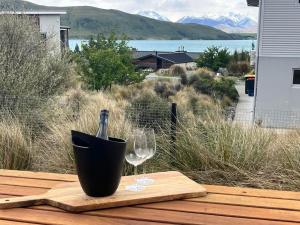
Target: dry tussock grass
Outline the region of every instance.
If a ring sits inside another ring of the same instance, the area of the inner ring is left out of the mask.
[[[185,88],[169,99],[178,103],[180,116],[176,143],[172,143],[169,132],[162,131],[158,133],[158,152],[155,158],[146,163],[147,172],[174,170],[181,171],[195,180],[202,183],[293,190],[300,190],[300,132],[294,131],[279,134],[270,130],[257,127],[243,127],[231,122],[226,122],[220,113],[220,109],[210,97],[198,94],[191,88]],[[0,160],[2,168],[17,169],[29,169],[65,173],[75,173],[70,131],[74,129],[91,134],[95,134],[98,127],[97,123],[100,109],[107,108],[111,112],[110,116],[109,133],[113,136],[123,138],[130,131],[132,124],[124,119],[126,108],[131,101],[149,92],[155,95],[153,82],[147,82],[143,84],[126,87],[114,86],[111,93],[97,92],[85,92],[79,89],[69,91],[64,95],[55,99],[48,107],[53,109],[44,113],[46,128],[36,137],[32,140],[23,125],[14,118],[8,118],[0,123]],[[125,167],[125,174],[131,174],[131,170]],[[202,108],[204,113],[200,113]]]
[[[103,92],[98,93],[93,93],[89,94],[85,93],[86,98],[85,105],[81,107],[77,118],[71,118],[67,115],[62,114],[61,117],[51,121],[48,125],[47,130],[36,143],[35,147],[37,153],[35,156],[35,168],[38,170],[43,170],[57,172],[74,173],[74,162],[72,150],[72,145],[70,135],[70,130],[77,130],[91,134],[96,134],[98,127],[97,121],[99,121],[99,110],[105,108],[110,111],[110,115],[109,134],[115,137],[124,138],[130,128],[130,124],[127,124],[124,118],[124,109],[127,105],[127,101],[117,101],[111,98]],[[60,108],[65,108],[60,104]]]
[[[31,169],[32,163],[32,154],[33,156],[32,147],[32,143],[29,137],[30,136],[26,131],[25,127],[17,119],[12,116],[7,116],[4,120],[0,121],[0,168],[5,169],[9,169],[26,170]]]

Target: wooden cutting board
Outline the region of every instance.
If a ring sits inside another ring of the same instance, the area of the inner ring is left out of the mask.
[[[115,194],[111,196],[99,198],[89,197],[83,192],[79,183],[75,182],[64,183],[52,189],[46,193],[41,195],[20,197],[5,199],[0,199],[0,209],[6,209],[32,206],[37,205],[48,205],[72,212],[81,212],[100,209],[104,209],[125,206],[141,204],[158,202],[190,198],[201,197],[206,195],[206,190],[200,185],[178,172],[167,172],[163,173],[147,174],[145,176],[154,180],[154,184],[146,186],[144,190],[136,192],[127,190],[126,187],[135,183],[137,178],[140,178],[145,175],[122,177],[120,186]]]

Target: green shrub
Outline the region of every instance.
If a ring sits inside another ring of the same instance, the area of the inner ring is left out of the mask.
[[[233,79],[225,77],[217,78],[214,77],[213,73],[212,73],[208,70],[203,69],[199,69],[195,74],[190,77],[189,81],[189,85],[190,85],[198,92],[209,95],[215,98],[215,99],[222,100],[227,96],[230,100],[235,101],[237,101],[239,97],[238,93],[235,87],[235,82]]]
[[[203,94],[212,95],[214,90],[213,91],[214,85],[214,79],[210,76],[205,75],[203,76],[193,75],[196,77],[192,78],[194,77],[191,78],[193,82],[190,82],[190,84],[194,87],[196,91],[203,93]]]
[[[229,64],[228,69],[229,73],[235,76],[241,76],[247,74],[249,71],[250,73],[250,63],[246,61],[236,62],[233,61]]]
[[[131,122],[137,126],[142,127],[151,127],[157,129],[162,128],[166,128],[166,127],[170,120],[170,109],[168,101],[150,93],[145,93],[135,99],[131,103],[131,105],[126,108],[126,112]]]
[[[223,49],[218,47],[213,46],[208,48],[204,52],[199,58],[197,61],[198,68],[199,67],[206,67],[211,69],[216,72],[220,69],[218,68],[225,68],[228,66],[231,57],[229,52],[227,48]]]
[[[214,80],[213,85],[213,91],[217,98],[222,100],[223,98],[227,96],[228,97],[233,101],[238,101],[239,97],[239,95],[235,87],[235,81],[229,78],[220,77],[222,78]]]

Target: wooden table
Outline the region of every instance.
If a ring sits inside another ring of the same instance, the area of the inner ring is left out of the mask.
[[[142,205],[105,210],[94,211],[80,214],[71,214],[58,209],[46,206],[37,206],[29,208],[25,208],[5,210],[0,210],[0,225],[27,225],[40,224],[63,225],[111,225],[126,224],[130,225],[151,224],[206,224],[229,225],[285,225],[300,224],[300,193],[262,190],[205,185],[209,193],[207,197],[202,198]],[[19,196],[41,194],[59,183],[76,181],[77,177],[73,175],[67,175],[16,171],[0,170],[0,197]]]

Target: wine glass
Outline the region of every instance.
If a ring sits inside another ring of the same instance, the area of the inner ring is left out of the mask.
[[[147,150],[144,150],[145,154],[144,156],[146,157],[145,161],[152,158],[155,155],[156,151],[156,140],[155,133],[154,129],[149,128],[145,128],[144,130],[143,128],[143,132],[146,137],[147,143]],[[137,183],[144,186],[150,185],[154,183],[154,180],[150,178],[146,177],[142,177],[142,178],[137,179]]]
[[[128,137],[127,142],[125,158],[128,163],[134,166],[134,174],[137,175],[137,166],[140,165],[146,160],[147,156],[143,151],[144,148],[145,150],[147,146],[146,137],[141,131],[137,130],[136,130]],[[126,190],[135,191],[141,191],[145,188],[137,183],[136,184],[130,185],[126,187]],[[141,153],[139,156],[137,152]]]
[[[147,148],[148,142],[147,137],[145,133],[144,129],[138,129],[134,131],[135,141],[134,150],[136,154],[140,157],[145,159],[146,161],[152,153],[148,147]]]

